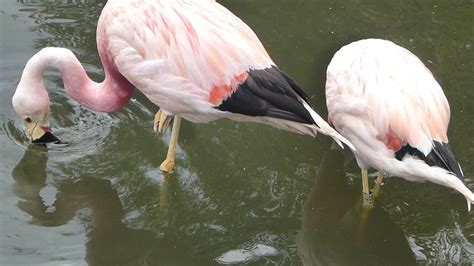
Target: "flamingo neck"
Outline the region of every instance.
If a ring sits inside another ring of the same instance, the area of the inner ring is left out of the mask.
[[[108,58],[101,58],[104,64],[105,74],[105,80],[100,83],[95,82],[89,78],[82,65],[70,50],[63,48],[57,48],[49,47],[43,49],[33,56],[28,62],[22,75],[28,75],[27,80],[34,81],[30,89],[35,90],[44,90],[43,80],[43,73],[49,67],[57,69],[61,74],[66,92],[74,99],[82,105],[94,111],[107,112],[112,112],[124,106],[132,96],[134,88],[116,69]]]

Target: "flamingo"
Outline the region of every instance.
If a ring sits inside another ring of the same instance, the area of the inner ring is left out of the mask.
[[[469,211],[474,200],[474,195],[465,185],[463,172],[448,142],[447,131],[450,118],[450,107],[442,89],[426,66],[414,55],[406,49],[386,40],[374,39],[367,39],[350,43],[336,52],[327,69],[326,94],[329,122],[355,146],[354,154],[362,173],[362,182],[365,207],[371,207],[373,202],[368,183],[368,170],[371,166],[379,171],[376,184],[381,185],[385,172],[415,182],[430,181],[456,190],[466,197]]]
[[[153,103],[161,108],[155,117],[155,128],[161,129],[168,124],[170,117],[175,116],[168,153],[160,169],[170,173],[174,167],[176,143],[178,138],[180,118],[199,123],[209,122],[220,118],[269,124],[275,127],[304,134],[314,135],[318,132],[331,136],[339,145],[345,144],[352,148],[351,144],[335,130],[310,107],[308,97],[295,81],[276,66],[253,31],[240,19],[214,0],[110,0],[103,8],[97,26],[97,48],[104,68],[105,78],[101,83],[94,82],[87,75],[82,65],[69,49],[53,47],[44,48],[28,59],[12,101],[15,111],[25,123],[28,138],[34,142],[58,141],[51,132],[48,118],[50,102],[47,91],[43,83],[43,73],[49,67],[57,69],[61,74],[66,92],[80,104],[92,110],[102,112],[112,112],[127,104],[136,87]]]

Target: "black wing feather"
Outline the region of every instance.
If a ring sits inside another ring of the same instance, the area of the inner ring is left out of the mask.
[[[307,95],[299,85],[290,77],[285,73],[278,68],[275,69],[285,78],[285,79],[291,87],[305,102],[309,104],[309,98]]]
[[[462,171],[449,143],[444,143],[436,141],[433,141],[433,148],[431,152],[426,156],[419,150],[408,145],[403,146],[400,150],[395,153],[395,155],[398,160],[402,160],[407,154],[418,158],[424,161],[431,166],[437,166],[445,169],[453,173],[464,182],[464,177]]]
[[[303,105],[301,99],[307,102],[308,98],[304,92],[294,81],[275,66],[261,70],[252,70],[248,71],[248,77],[236,90],[232,95],[216,107],[220,110],[252,116],[265,116],[283,119],[301,123],[311,124],[315,123],[310,114]]]

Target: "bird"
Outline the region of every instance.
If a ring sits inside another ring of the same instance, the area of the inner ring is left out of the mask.
[[[443,90],[430,71],[419,58],[408,50],[388,40],[376,39],[364,39],[345,45],[335,53],[327,68],[325,89],[328,112],[328,122],[355,146],[354,155],[362,173],[362,182],[365,207],[371,207],[373,203],[368,181],[368,169],[372,167],[379,171],[376,182],[381,183],[385,173],[415,182],[423,182],[428,181],[454,189],[459,192],[466,198],[469,212],[474,199],[474,195],[466,185],[463,172],[448,141],[447,131],[450,118],[450,107]]]
[[[98,52],[105,72],[105,79],[99,83],[91,80],[72,51],[59,47],[47,47],[34,54],[27,62],[12,100],[13,108],[25,124],[28,138],[34,142],[59,141],[51,132],[48,118],[50,102],[47,90],[43,83],[43,73],[48,67],[60,71],[66,92],[80,104],[94,111],[112,112],[126,105],[136,88],[160,109],[155,118],[155,124],[160,128],[168,123],[164,121],[175,116],[167,158],[159,168],[165,172],[171,172],[174,166],[176,145],[181,117],[192,122],[205,123],[224,118],[245,122],[256,122],[303,134],[314,135],[319,132],[331,137],[340,145],[354,147],[311,108],[307,94],[293,79],[277,67],[254,32],[240,19],[223,6],[213,0],[111,0],[106,3],[99,17],[96,34]]]

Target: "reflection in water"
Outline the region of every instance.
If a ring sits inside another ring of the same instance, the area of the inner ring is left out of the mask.
[[[401,229],[391,221],[388,214],[376,204],[373,209],[363,208],[360,193],[355,187],[347,184],[343,163],[344,159],[342,154],[337,151],[331,151],[326,154],[313,187],[304,205],[303,224],[297,239],[298,253],[305,265],[393,265],[411,265],[417,263],[414,256]]]
[[[42,196],[42,191],[47,185],[47,174],[46,167],[48,159],[48,153],[40,147],[32,146],[25,153],[21,160],[11,173],[14,179],[13,192],[21,199],[17,205],[24,212],[32,216],[30,223],[42,227],[55,227],[64,225],[73,219],[79,211],[85,209],[90,211],[90,221],[86,222],[88,240],[85,244],[86,250],[85,261],[91,265],[139,264],[168,263],[189,263],[193,261],[189,256],[182,256],[182,252],[187,250],[187,247],[178,246],[170,239],[158,239],[152,231],[130,229],[121,221],[124,217],[123,207],[116,191],[112,186],[110,181],[105,179],[87,178],[79,179],[75,182],[70,180],[57,185],[57,192],[53,200],[48,200],[49,196]]]
[[[38,49],[49,46],[65,47],[69,47],[81,58],[85,57],[85,62],[88,63],[98,62],[98,57],[96,53],[88,53],[85,51],[96,51],[95,33],[98,18],[102,9],[107,0],[86,0],[50,1],[24,0],[18,0],[22,7],[20,11],[29,13],[29,17],[34,20],[34,26],[30,29],[38,33],[48,33],[42,38],[38,38],[35,43],[35,48]]]

